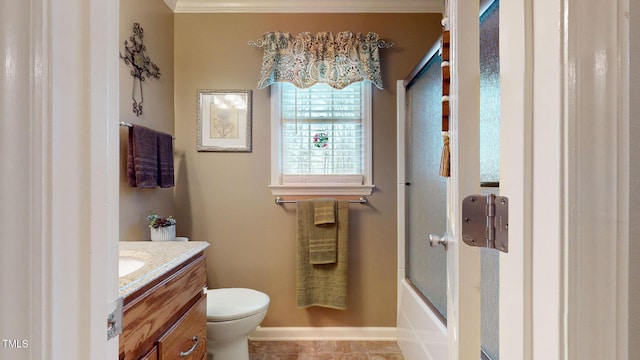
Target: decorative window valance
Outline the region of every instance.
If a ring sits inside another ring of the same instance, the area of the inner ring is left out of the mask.
[[[364,34],[345,31],[334,35],[329,32],[321,32],[314,35],[306,32],[295,35],[285,32],[268,32],[255,44],[250,42],[251,46],[262,47],[264,52],[258,88],[264,88],[276,82],[289,82],[300,88],[307,88],[317,83],[325,83],[336,89],[341,89],[355,82],[366,80],[372,82],[378,89],[383,89],[379,53],[379,48],[390,47],[394,44],[380,40],[378,34],[371,32]]]

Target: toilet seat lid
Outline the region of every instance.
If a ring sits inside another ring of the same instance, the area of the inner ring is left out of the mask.
[[[259,313],[267,309],[270,300],[269,296],[261,292],[252,289],[238,288],[224,288],[220,289],[211,289],[207,290],[207,317],[208,321],[225,321],[243,318]]]

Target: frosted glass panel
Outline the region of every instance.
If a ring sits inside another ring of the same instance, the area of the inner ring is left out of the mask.
[[[407,172],[407,200],[408,238],[406,246],[407,250],[407,277],[435,309],[446,319],[447,310],[446,287],[446,253],[443,247],[429,247],[428,234],[443,235],[446,229],[446,182],[438,173],[442,148],[441,128],[442,108],[441,98],[442,91],[440,57],[434,56],[425,67],[414,82],[407,88],[407,111],[408,117]]]
[[[499,52],[499,22],[498,1],[495,1],[485,12],[481,17],[480,22],[480,117],[481,124],[480,131],[480,178],[482,183],[497,183],[499,179],[499,164],[500,158],[499,154],[500,116],[500,83]]]
[[[481,288],[481,329],[482,333],[481,340],[483,350],[490,359],[495,360],[499,360],[499,319],[498,314],[499,298],[498,294],[499,288],[499,262],[498,251],[491,249],[483,249],[481,251],[481,279],[482,283]]]
[[[495,1],[484,13],[480,19],[480,126],[480,155],[481,183],[497,183],[499,179],[499,162],[500,102],[499,55],[499,22],[498,1]],[[499,307],[499,256],[497,250],[481,249],[481,326],[482,334],[481,338],[482,348],[486,356],[493,360],[499,360]]]

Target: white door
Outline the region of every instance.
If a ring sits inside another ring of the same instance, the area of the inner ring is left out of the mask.
[[[50,60],[42,69],[50,78],[50,85],[43,89],[43,102],[50,101],[50,113],[43,111],[43,143],[50,145],[42,153],[50,154],[45,161],[49,161],[50,184],[47,188],[48,206],[45,210],[50,217],[50,241],[42,247],[49,252],[50,260],[43,260],[41,273],[47,274],[49,292],[42,299],[45,320],[44,339],[36,348],[44,352],[43,359],[81,359],[110,360],[118,358],[118,337],[107,341],[107,316],[114,309],[118,293],[118,151],[119,147],[118,104],[118,32],[119,2],[64,0],[43,0],[34,2],[32,18],[45,20],[40,30],[44,35],[44,59]]]
[[[464,245],[461,234],[462,219],[461,212],[462,201],[467,195],[480,194],[480,77],[479,54],[479,1],[475,0],[449,1],[448,15],[451,32],[451,51],[450,60],[451,72],[450,117],[451,175],[448,182],[448,226],[446,239],[448,243],[447,260],[448,294],[448,315],[447,328],[449,359],[480,359],[480,323],[481,319],[480,302],[480,249]]]
[[[538,288],[534,286],[531,262],[534,255],[531,238],[532,226],[532,181],[560,179],[560,167],[532,174],[534,150],[540,155],[551,150],[541,147],[536,150],[532,147],[533,135],[531,129],[533,120],[532,95],[530,88],[534,86],[532,79],[532,2],[500,2],[500,44],[500,149],[499,194],[509,199],[509,238],[508,253],[498,252],[498,266],[499,288],[495,289],[499,304],[497,334],[499,342],[498,359],[529,359],[533,358],[548,359],[561,358],[558,350],[562,341],[559,309],[562,295],[558,293],[562,271],[560,267],[560,241],[547,237],[556,247],[549,246],[537,258],[546,264],[535,274],[542,275]],[[452,33],[452,117],[452,178],[449,185],[450,213],[448,272],[451,283],[450,307],[457,316],[448,321],[449,359],[472,359],[478,357],[481,340],[486,334],[480,334],[481,317],[489,316],[486,309],[480,310],[481,271],[479,249],[465,245],[461,240],[461,203],[466,196],[480,193],[481,172],[479,164],[480,94],[479,43],[478,0],[461,0],[448,3]],[[544,300],[547,311],[544,319],[539,314],[540,330],[533,327],[532,300],[536,297]],[[553,223],[539,221],[551,231],[561,228],[559,208],[542,210],[545,217],[559,219]],[[553,23],[554,17],[542,11],[539,23]],[[533,344],[533,331],[539,331],[547,341]],[[550,109],[561,101],[559,96],[554,99],[552,94],[546,105]],[[538,197],[542,201],[557,189],[549,186],[550,194],[540,193]],[[560,76],[558,66],[546,74]],[[550,157],[558,159],[562,156],[559,152]],[[554,29],[548,34],[553,38],[554,32],[561,29]],[[480,6],[485,7],[489,2],[481,1]],[[547,117],[547,121],[554,122],[553,117]],[[558,8],[550,4],[548,10]],[[540,58],[545,56],[541,51]]]
[[[1,180],[3,207],[0,211],[6,239],[20,239],[3,242],[0,260],[3,276],[0,300],[1,335],[0,359],[82,359],[109,360],[118,358],[118,338],[107,341],[107,317],[118,294],[117,266],[118,230],[118,120],[115,116],[118,108],[118,2],[97,0],[36,0],[27,2],[2,2],[0,48],[5,66],[0,88],[2,120],[2,164],[11,171],[5,171]]]
[[[509,198],[509,252],[499,254],[499,358],[506,359],[630,358],[626,348],[628,344],[626,284],[626,232],[617,227],[627,219],[623,207],[616,207],[616,201],[627,202],[626,184],[618,187],[602,179],[625,177],[628,165],[625,145],[627,93],[628,2],[583,2],[571,0],[526,0],[521,2],[502,1],[500,5],[500,77],[501,83],[500,194]],[[460,205],[462,198],[476,192],[477,110],[477,1],[461,0],[450,3],[452,38],[452,170],[454,174],[449,185],[449,252],[448,256],[449,300],[448,341],[449,359],[475,359],[478,349],[477,313],[477,259],[473,250],[460,243]]]
[[[462,240],[462,201],[468,195],[481,194],[480,161],[480,116],[479,19],[480,7],[486,7],[490,1],[463,0],[449,2],[449,14],[452,31],[451,44],[452,87],[451,92],[451,114],[452,176],[449,184],[448,275],[450,284],[449,307],[452,314],[448,324],[449,359],[478,359],[485,334],[481,334],[481,318],[489,316],[485,308],[481,310],[480,300],[483,279],[479,248],[467,246]],[[531,205],[527,187],[529,183],[525,169],[530,168],[530,148],[531,134],[525,130],[531,119],[526,76],[531,67],[524,56],[531,55],[524,49],[531,45],[525,35],[528,31],[526,17],[531,15],[526,3],[512,4],[500,1],[500,105],[501,111],[499,193],[509,199],[509,247],[507,253],[498,252],[498,264],[499,287],[494,290],[499,303],[497,334],[493,334],[499,341],[498,359],[529,359],[532,353],[530,345],[531,307],[527,308],[529,294],[531,269],[526,259],[531,255],[526,225],[528,213],[525,209]],[[559,272],[549,272],[549,281],[557,280]],[[541,289],[540,296],[549,296],[552,291]],[[558,329],[549,329],[551,335]]]

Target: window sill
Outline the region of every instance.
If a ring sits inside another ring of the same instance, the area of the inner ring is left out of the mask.
[[[330,184],[288,184],[286,185],[271,185],[269,186],[274,196],[299,195],[325,195],[338,196],[342,195],[347,196],[351,195],[356,196],[370,196],[375,185],[358,185],[340,184],[336,185]]]

